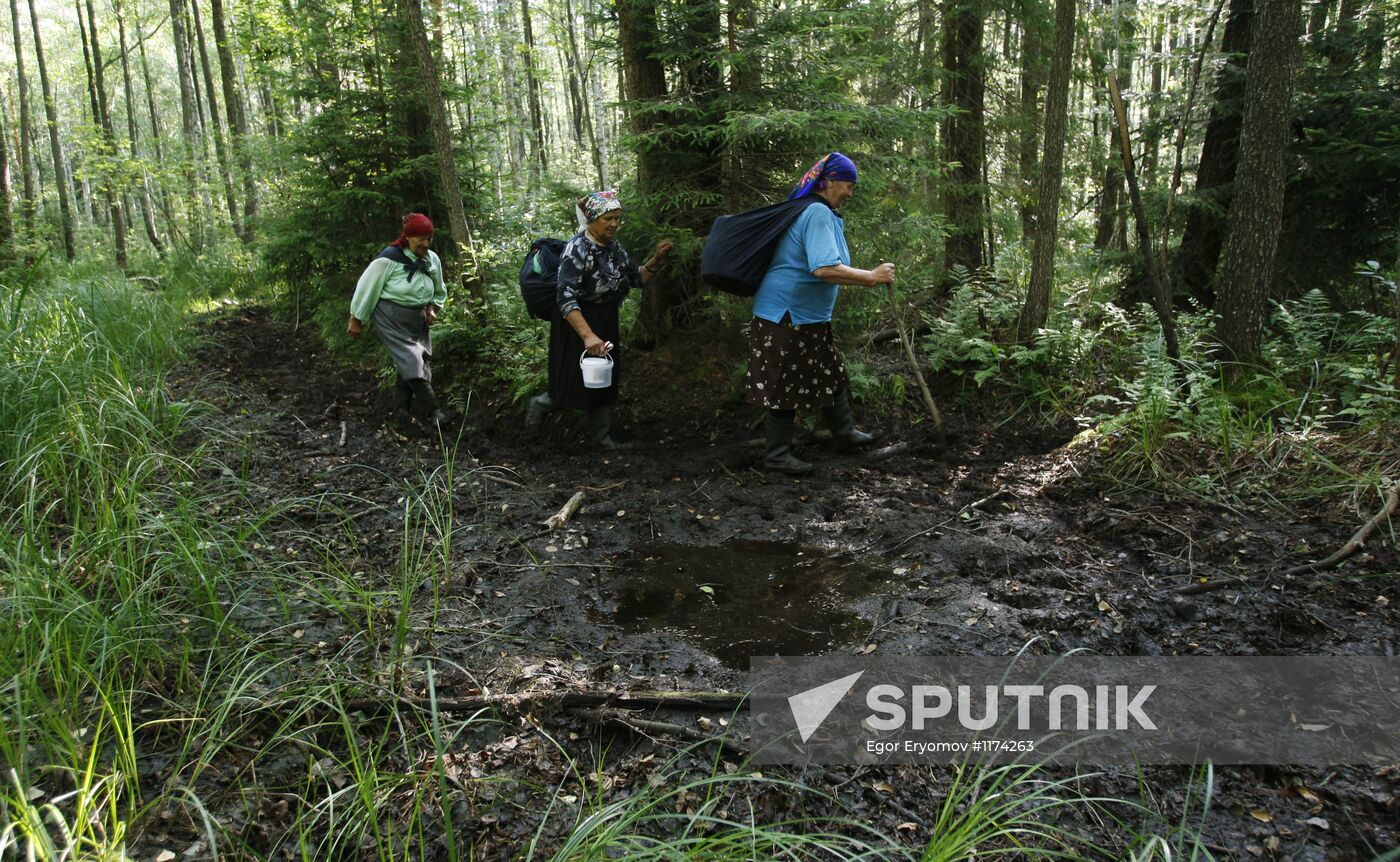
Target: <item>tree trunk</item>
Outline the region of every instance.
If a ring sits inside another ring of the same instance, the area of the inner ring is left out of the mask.
[[[1167,356],[1175,362],[1179,360],[1179,349],[1171,309],[1170,297],[1158,268],[1147,221],[1139,190],[1130,146],[1125,143],[1131,139],[1127,116],[1115,73],[1111,69],[1107,78],[1119,129],[1119,141],[1124,142],[1121,155],[1141,253],[1149,281],[1152,299],[1163,332]]]
[[[18,131],[20,166],[22,177],[22,218],[26,232],[33,234],[36,208],[36,192],[33,166],[34,160],[31,148],[31,138],[33,126],[30,109],[24,53],[22,47],[20,22],[17,0],[10,0],[13,44],[15,56],[19,111],[19,127]]]
[[[52,85],[48,73],[34,0],[28,0],[35,52],[41,83],[57,190],[62,239],[66,260],[71,263],[75,258],[74,215],[70,201],[69,178],[60,137],[57,109]]]
[[[1259,0],[1257,30],[1253,39],[1240,138],[1240,160],[1218,279],[1219,304],[1216,331],[1226,361],[1251,364],[1257,360],[1267,300],[1281,227],[1287,150],[1298,36],[1301,24],[1300,0]]]
[[[576,30],[576,21],[572,0],[565,0],[565,9],[569,50],[572,67],[571,81],[578,81],[578,106],[582,122],[583,131],[595,168],[600,189],[607,186],[607,178],[600,150],[599,131],[591,112],[590,95],[587,90],[590,83],[590,76],[582,61]]]
[[[1054,41],[1046,97],[1044,151],[1034,205],[1032,266],[1027,298],[1018,326],[1018,339],[1027,344],[1046,322],[1053,283],[1054,265],[1068,108],[1068,95],[1075,34],[1076,0],[1056,0]]]
[[[196,163],[196,142],[200,140],[199,119],[195,102],[195,92],[183,11],[183,0],[169,0],[172,33],[181,100],[183,171],[186,182],[188,227],[191,251],[197,253],[203,249],[206,206],[202,208]],[[142,54],[146,76],[148,99],[151,95],[149,70],[145,66],[145,52],[143,47]],[[157,128],[155,119],[156,115],[152,110],[153,129]]]
[[[944,209],[952,228],[945,240],[945,265],[950,272],[957,266],[974,273],[984,266],[983,184],[985,151],[984,105],[985,99],[985,60],[982,47],[983,19],[977,0],[949,0],[945,10],[943,45],[946,80],[945,106],[956,111],[945,123],[945,160],[951,165]]]
[[[1020,67],[1020,128],[1017,157],[1020,189],[1019,210],[1022,228],[1023,242],[1030,242],[1035,235],[1034,225],[1037,178],[1037,154],[1040,118],[1039,94],[1042,84],[1042,38],[1036,0],[1026,0],[1023,15]]]
[[[243,242],[252,243],[254,236],[253,222],[259,213],[257,184],[248,137],[249,133],[244,102],[237,86],[237,73],[231,48],[222,0],[211,0],[210,4],[216,51],[219,61],[225,106],[230,131],[232,152],[242,175],[243,195]]]
[[[242,221],[236,197],[229,156],[219,112],[213,73],[202,23],[202,15],[197,0],[190,0],[190,12],[197,40],[199,68],[202,72],[206,97],[208,104],[209,130],[213,137],[216,156],[231,225],[236,235],[246,243],[248,239]]]
[[[646,135],[660,123],[652,105],[668,95],[663,64],[656,58],[657,28],[655,6],[645,0],[619,0],[617,7],[619,22],[619,39],[624,75],[626,100],[631,104],[631,128],[636,135]],[[643,141],[637,147],[637,184],[643,195],[649,195],[665,175],[656,146]]]
[[[1176,131],[1173,149],[1173,167],[1168,189],[1168,196],[1164,221],[1165,228],[1162,246],[1162,257],[1165,264],[1174,207],[1181,179],[1186,131],[1190,127],[1204,59],[1211,44],[1219,16],[1226,0],[1217,0],[1217,4],[1208,22],[1203,39],[1192,66],[1187,89],[1187,97]]]
[[[1215,99],[1207,125],[1196,176],[1195,201],[1188,199],[1186,224],[1177,257],[1177,280],[1185,294],[1194,297],[1206,308],[1214,307],[1215,295],[1212,286],[1226,230],[1224,214],[1230,208],[1232,185],[1238,158],[1242,100],[1245,89],[1246,60],[1249,48],[1253,0],[1231,0],[1221,48],[1228,58],[1218,77]]]
[[[141,169],[141,184],[140,209],[148,239],[158,255],[164,257],[165,249],[156,226],[148,171],[138,152],[138,125],[136,117],[136,104],[130,68],[124,9],[122,0],[114,0],[114,11],[117,19],[124,95],[126,102],[126,114],[129,143],[129,154],[134,164],[139,164]]]
[[[542,116],[540,86],[535,70],[535,44],[532,24],[527,0],[520,0],[520,9],[526,50],[525,55],[525,67],[531,122],[533,133],[533,157],[532,164],[534,176],[533,186],[538,186],[541,177],[548,167],[544,126]]]
[[[420,75],[420,83],[428,111],[444,199],[448,212],[451,235],[457,250],[465,254],[465,284],[473,298],[480,303],[485,302],[485,285],[465,211],[450,130],[447,119],[436,59],[428,39],[420,0],[400,0],[400,16],[408,32]]]
[[[97,109],[97,117],[103,140],[102,152],[107,161],[116,162],[118,150],[114,127],[111,119],[105,87],[104,69],[97,32],[95,13],[92,0],[86,0],[94,78],[93,82]],[[111,170],[106,170],[101,180],[103,191],[108,207],[114,236],[116,263],[124,271],[129,265],[127,251],[127,220],[115,186],[115,178]]]
[[[7,124],[0,116],[0,266],[8,267],[15,261],[14,230],[12,215],[12,191],[10,181],[10,169],[9,146],[6,138],[8,134]]]

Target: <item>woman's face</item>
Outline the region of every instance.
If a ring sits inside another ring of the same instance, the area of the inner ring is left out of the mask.
[[[838,208],[848,200],[855,195],[855,182],[836,180],[828,180],[826,189],[822,190],[821,193],[834,209]]]
[[[432,234],[425,236],[412,236],[407,238],[408,248],[416,257],[422,257],[432,243]]]
[[[622,222],[622,215],[620,210],[613,210],[597,218],[589,225],[589,229],[595,237],[605,243],[611,240],[616,236]]]

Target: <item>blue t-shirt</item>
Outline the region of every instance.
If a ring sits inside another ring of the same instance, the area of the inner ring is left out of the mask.
[[[774,323],[781,323],[785,315],[790,314],[792,323],[797,325],[827,322],[831,320],[839,288],[811,274],[816,269],[840,264],[849,265],[851,259],[844,235],[844,220],[828,206],[818,203],[806,207],[779,242],[768,270],[754,300],[754,315]]]

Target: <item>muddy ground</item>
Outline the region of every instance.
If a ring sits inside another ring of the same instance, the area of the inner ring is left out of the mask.
[[[1278,572],[1340,546],[1366,516],[1333,503],[1284,512],[1255,507],[1225,508],[1101,483],[1094,448],[1065,446],[1077,429],[951,412],[942,443],[913,411],[862,416],[904,450],[880,459],[838,455],[808,431],[800,449],[818,468],[802,480],[762,473],[757,411],[736,402],[732,356],[697,367],[687,345],[631,357],[619,412],[630,449],[602,456],[587,450],[580,418],[553,418],[539,443],[522,439],[523,405],[489,393],[472,392],[468,415],[450,425],[456,528],[449,581],[439,595],[415,597],[417,612],[438,601],[436,625],[423,620],[412,633],[415,653],[442,657],[436,680],[440,698],[521,692],[742,689],[747,655],[843,653],[1006,656],[1035,638],[1034,651],[1052,655],[1085,648],[1110,655],[1390,654],[1394,653],[1397,551],[1379,534],[1362,555],[1332,573],[1284,577]],[[172,385],[213,405],[255,504],[339,491],[357,541],[348,564],[367,582],[390,579],[400,561],[404,495],[445,464],[440,443],[422,424],[390,418],[390,398],[265,311],[252,308],[208,323],[207,342]],[[597,792],[610,799],[646,785],[694,738],[628,729],[611,713],[542,705],[504,711],[460,757],[499,782],[465,785],[456,822],[478,859],[513,859],[534,836],[548,849],[573,820],[562,800],[542,829],[545,804],[568,771],[542,732],[561,742],[582,772],[593,772],[605,750]],[[1210,812],[1185,815],[1219,858],[1366,860],[1400,844],[1400,776],[1393,770],[1221,767]],[[946,771],[910,767],[778,773],[830,793],[840,805],[809,798],[767,801],[769,816],[846,812],[915,847],[926,842]],[[1179,824],[1192,787],[1188,768],[1110,770],[1086,789],[1142,800]],[[722,732],[727,710],[628,712],[707,736]],[[297,507],[281,520],[288,530],[344,541],[337,520]],[[309,611],[301,644],[335,644],[346,623]],[[786,566],[797,574],[781,587],[755,590],[746,574]],[[714,767],[713,746],[676,760],[676,772],[705,775]],[[578,490],[584,505],[561,531],[540,526]],[[1126,840],[1123,829],[1100,822],[1081,826],[1109,843]],[[1183,586],[1238,577],[1243,584],[1188,596]],[[278,808],[242,815],[274,832]],[[744,746],[741,728],[721,761],[738,765]],[[460,402],[468,383],[460,374],[446,386]]]

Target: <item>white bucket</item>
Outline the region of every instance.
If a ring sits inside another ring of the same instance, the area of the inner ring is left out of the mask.
[[[591,356],[585,351],[581,357],[579,363],[582,374],[584,386],[591,389],[609,388],[612,384],[612,371],[614,362],[609,354],[601,357]]]

